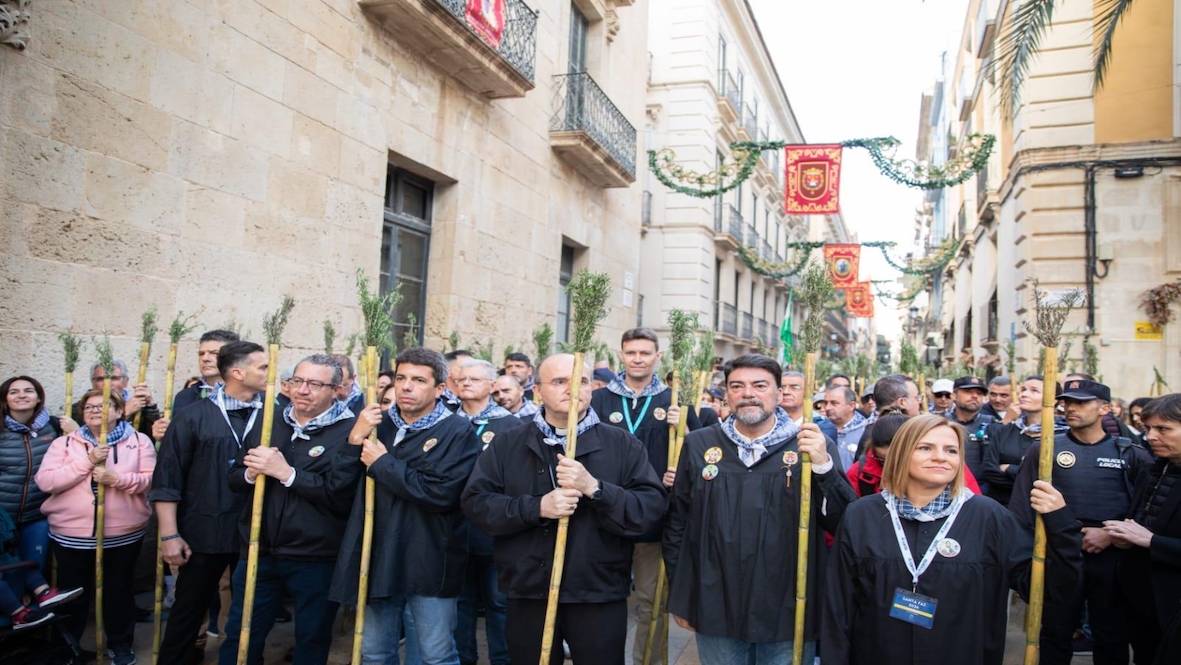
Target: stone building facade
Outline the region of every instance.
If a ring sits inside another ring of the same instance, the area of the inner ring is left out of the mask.
[[[354,280],[357,269],[402,288],[398,340],[406,334],[413,313],[421,341],[438,348],[456,331],[464,344],[530,345],[530,331],[547,321],[564,334],[564,281],[579,267],[609,273],[616,287],[601,338],[611,340],[637,320],[636,299],[623,286],[638,271],[641,206],[635,131],[645,107],[648,18],[647,0],[506,0],[500,41],[475,29],[464,0],[4,0],[0,8],[23,12],[19,36],[0,46],[0,260],[6,280],[0,285],[0,374],[32,373],[60,395],[61,349],[54,336],[65,329],[86,335],[109,330],[118,356],[133,362],[141,312],[153,304],[166,324],[178,310],[198,313],[201,330],[236,321],[255,338],[261,337],[261,318],[288,293],[297,299],[283,361],[322,347],[322,322],[328,318],[345,336],[361,327]],[[161,333],[153,350],[151,380],[160,385],[168,340]],[[195,374],[195,341],[185,340],[178,372]]]
[[[998,143],[987,169],[961,186],[933,193],[926,201],[926,236],[931,247],[950,236],[961,241],[956,259],[929,282],[929,299],[911,330],[920,352],[929,344],[946,364],[968,356],[983,365],[995,361],[1005,340],[1016,339],[1019,373],[1031,373],[1037,362],[1037,346],[1020,323],[1034,318],[1028,278],[1036,278],[1051,294],[1081,288],[1087,299],[1064,326],[1071,345],[1067,367],[1081,370],[1084,339],[1098,349],[1098,372],[1118,396],[1132,398],[1148,394],[1155,365],[1175,387],[1181,384],[1181,326],[1166,325],[1160,338],[1139,329],[1147,318],[1139,303],[1145,290],[1181,278],[1181,42],[1181,1],[1137,3],[1116,31],[1113,55],[1104,86],[1096,93],[1092,87],[1093,26],[1097,9],[1089,3],[1061,3],[1034,61],[1013,118],[1005,118],[997,107],[996,84],[987,64],[997,55],[998,38],[1016,3],[999,0],[971,0],[960,36],[944,58],[944,74],[924,101],[925,159],[944,160],[958,138],[975,131],[995,135]]]

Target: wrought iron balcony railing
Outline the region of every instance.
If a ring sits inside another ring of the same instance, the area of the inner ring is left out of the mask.
[[[505,6],[506,12],[504,29],[498,46],[495,50],[515,69],[532,83],[534,79],[538,12],[530,8],[521,0],[506,0]],[[472,32],[476,32],[467,21],[466,12],[467,4],[466,0],[433,0],[443,6]]]
[[[717,302],[715,309],[715,327],[719,332],[733,336],[737,334],[737,310],[735,306],[722,302]]]
[[[761,244],[762,249],[762,253],[761,255],[763,259],[769,261],[773,259],[774,255],[771,245],[764,239]]]
[[[745,229],[744,244],[752,248],[756,253],[758,252],[760,240],[758,232],[753,224],[747,223]]]
[[[740,113],[742,108],[742,92],[733,75],[724,68],[719,71],[719,96],[728,100],[732,106],[736,114]]]
[[[748,312],[741,312],[741,322],[740,337],[743,339],[749,340],[753,338],[754,334],[753,327],[753,316]]]
[[[745,225],[741,213],[735,205],[729,203],[729,221],[728,232],[737,242],[742,243],[744,240],[744,229]]]
[[[757,113],[756,109],[751,104],[744,104],[742,114],[742,124],[751,140],[758,140]]]
[[[550,132],[583,131],[618,164],[634,180],[636,165],[636,130],[588,73],[555,74],[554,103],[555,110],[550,123]]]

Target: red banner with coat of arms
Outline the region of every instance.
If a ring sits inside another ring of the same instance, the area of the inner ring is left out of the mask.
[[[824,249],[825,262],[832,277],[834,286],[837,290],[844,290],[855,287],[858,283],[860,244],[825,244]]]
[[[858,282],[856,285],[845,290],[846,298],[846,310],[850,316],[861,318],[872,318],[874,315],[874,308],[873,295],[871,291],[871,282]]]
[[[842,147],[838,144],[826,145],[798,145],[785,147],[786,180],[785,211],[790,214],[834,214],[839,212],[839,187]]]
[[[487,42],[492,48],[498,48],[505,28],[505,0],[467,0],[466,9],[466,18],[469,26]]]

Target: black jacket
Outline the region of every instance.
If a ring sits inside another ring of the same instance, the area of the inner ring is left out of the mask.
[[[912,589],[912,578],[903,560],[883,496],[877,494],[860,499],[847,508],[835,541],[823,599],[824,611],[821,638],[824,665],[869,665],[879,663],[926,665],[1000,665],[1003,661],[1007,619],[1007,589],[1014,588],[1025,598],[1028,593],[1033,531],[1022,527],[1010,512],[988,497],[974,496],[965,503],[948,535],[962,547],[953,559],[938,554],[920,578],[916,593],[935,598],[938,602],[932,629],[918,627],[889,616],[896,588]],[[1067,507],[1046,515],[1048,546],[1046,600],[1048,607],[1069,597],[1078,582],[1082,564],[1080,526]],[[914,561],[919,562],[946,518],[929,523],[901,520]]]
[[[199,383],[179,391],[174,397],[172,409],[173,414],[177,413],[183,408],[202,400],[207,399],[213,390]]]
[[[639,441],[626,431],[599,423],[577,437],[576,458],[602,485],[602,497],[596,502],[583,497],[570,519],[559,603],[599,603],[623,600],[629,597],[633,539],[658,523],[665,511],[665,493]],[[555,488],[553,470],[556,464],[556,449],[545,444],[539,428],[529,425],[498,436],[480,457],[463,495],[463,508],[474,526],[495,538],[494,553],[501,591],[511,598],[544,599],[548,592],[558,521],[540,518],[541,498]]]
[[[264,499],[263,517],[259,535],[260,553],[295,559],[322,561],[336,560],[358,481],[364,473],[359,461],[361,446],[347,445],[348,437],[356,418],[343,419],[324,428],[308,433],[309,439],[292,439],[293,428],[277,413],[270,444],[282,452],[286,460],[296,471],[296,477],[289,489],[276,479],[267,477]],[[242,449],[229,473],[229,486],[233,491],[252,496],[257,485],[246,483],[243,460],[248,449]],[[245,557],[251,520],[250,510],[243,510],[239,527]]]
[[[984,414],[983,411],[978,411],[972,419],[966,422],[959,421],[956,416],[956,411],[954,407],[946,413],[947,419],[960,425],[965,429],[966,435],[963,458],[965,463],[985,493],[988,493],[987,480],[985,475],[984,462],[985,450],[988,444],[988,427],[993,421],[992,417]]]
[[[460,496],[479,452],[478,440],[468,421],[452,414],[425,430],[408,431],[401,443],[394,447],[397,430],[386,412],[377,430],[377,438],[390,451],[368,467],[367,474],[374,482],[376,495],[374,514],[368,597],[373,600],[409,595],[449,598],[459,594],[467,557],[467,534],[459,504]],[[357,488],[329,593],[330,599],[344,603],[356,603],[364,518],[364,482]]]
[[[510,415],[499,418],[482,421],[469,420],[476,434],[481,452],[487,449],[493,440],[502,433],[524,426],[522,420],[517,417]],[[491,556],[493,552],[493,537],[475,528],[470,528],[468,532],[468,553],[474,555]]]
[[[217,404],[206,398],[176,414],[162,440],[148,500],[154,502],[177,502],[178,531],[194,552],[210,554],[227,554],[240,552],[237,524],[246,501],[244,495],[231,491],[228,481],[229,471],[240,453],[240,447]],[[243,447],[257,446],[260,440],[264,415],[260,409],[252,429],[243,439]],[[249,418],[250,409],[227,411],[236,432],[242,434]]]
[[[1017,473],[1030,446],[1040,440],[1040,434],[1032,437],[1021,433],[1021,427],[1015,423],[1004,424],[994,421],[988,425],[986,441],[983,450],[983,480],[988,483],[988,495],[1003,505],[1008,506]],[[1000,467],[1003,463],[1009,465],[1003,472]]]
[[[670,501],[670,513],[662,550],[670,583],[669,612],[685,619],[700,633],[751,642],[791,641],[794,629],[794,604],[800,499],[799,460],[789,486],[784,469],[784,453],[799,451],[795,437],[773,448],[749,469],[739,458],[737,448],[718,425],[687,435]],[[846,505],[857,498],[842,470],[835,443],[828,441],[828,452],[835,465],[827,474],[813,474],[808,589],[816,590],[827,555],[823,531],[835,532]],[[723,451],[714,480],[703,479],[706,452],[715,446]],[[818,633],[819,603],[811,602],[806,620],[806,638],[813,641]]]
[[[1162,630],[1167,630],[1171,621],[1181,621],[1181,478],[1181,468],[1162,460],[1155,462],[1148,472],[1140,474],[1135,486],[1131,518],[1144,522],[1144,511],[1163,472],[1171,473],[1173,481],[1163,502],[1157,510],[1151,530],[1154,534],[1148,548],[1134,547],[1124,550],[1119,572],[1122,589],[1135,607],[1137,613],[1155,618]]]
[[[625,398],[604,387],[593,392],[590,405],[603,423],[628,431],[626,414],[636,428],[634,434],[644,447],[651,465],[658,477],[662,477],[669,465],[669,426],[666,419],[671,403],[671,388],[667,387],[661,392],[655,395],[635,399]],[[686,421],[686,432],[701,429],[701,424],[692,406],[682,410]],[[646,533],[636,538],[636,542],[660,542],[662,525],[658,523]]]

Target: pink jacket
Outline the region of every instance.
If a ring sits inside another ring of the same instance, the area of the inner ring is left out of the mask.
[[[41,511],[48,519],[51,532],[65,536],[88,538],[95,537],[95,496],[91,487],[91,473],[95,467],[87,456],[94,445],[75,432],[55,440],[47,451],[35,476],[35,483],[50,496],[41,507]],[[115,485],[106,487],[104,499],[104,535],[109,536],[127,535],[144,527],[150,515],[150,508],[146,498],[156,461],[156,450],[150,439],[141,433],[132,431],[131,435],[115,444],[107,460],[107,467],[120,475]]]

